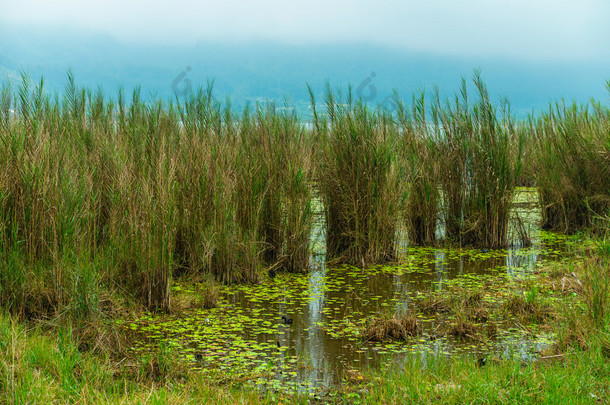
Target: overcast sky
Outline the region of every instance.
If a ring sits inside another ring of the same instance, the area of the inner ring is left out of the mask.
[[[489,55],[531,60],[610,61],[610,0],[383,0],[373,1],[351,0],[265,0],[261,1],[249,0],[199,1],[193,0],[164,1],[148,0],[0,0],[0,23],[49,25],[90,29],[107,33],[122,41],[137,42],[159,42],[187,46],[199,41],[236,41],[264,39],[291,43],[366,42],[434,53],[473,56]]]

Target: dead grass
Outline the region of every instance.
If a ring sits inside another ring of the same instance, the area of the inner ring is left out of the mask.
[[[463,317],[460,317],[451,323],[447,329],[446,334],[456,337],[461,338],[467,337],[468,338],[474,338],[480,333],[480,328],[468,319]]]
[[[556,311],[541,295],[539,281],[543,280],[546,284],[551,283],[550,279],[542,277],[538,282],[514,280],[511,288],[517,288],[519,292],[506,294],[506,286],[487,285],[481,288],[473,289],[451,286],[441,292],[435,291],[414,302],[416,310],[427,316],[434,316],[434,328],[431,332],[432,338],[448,336],[481,340],[487,338],[494,338],[499,334],[498,329],[500,324],[526,325],[534,323],[547,328],[549,322],[557,317]]]
[[[137,379],[142,382],[154,381],[163,383],[169,381],[177,382],[186,380],[188,376],[188,368],[185,362],[179,360],[178,356],[174,356],[168,346],[161,346],[155,351],[146,356],[142,357],[138,362],[137,375]]]
[[[447,295],[435,294],[431,294],[426,296],[423,300],[419,302],[418,307],[424,314],[429,315],[435,314],[450,313],[451,309]]]
[[[485,308],[481,307],[475,307],[469,315],[469,320],[478,323],[486,323],[490,317],[489,310]]]
[[[419,332],[419,328],[417,319],[415,315],[409,313],[402,315],[395,315],[389,318],[382,315],[373,319],[365,328],[363,334],[364,341],[372,341],[381,342],[391,340],[406,340],[411,337],[416,336]]]
[[[218,288],[215,284],[209,283],[207,284],[201,285],[196,289],[197,295],[201,296],[201,307],[205,309],[215,308],[218,304],[219,296],[219,292]]]
[[[110,320],[103,322],[99,321],[95,322],[86,322],[74,327],[72,331],[74,340],[80,352],[86,352],[93,353],[97,355],[109,355],[113,358],[124,358],[128,356],[130,347],[128,335]]]

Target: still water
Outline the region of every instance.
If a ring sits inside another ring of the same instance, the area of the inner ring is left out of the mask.
[[[491,353],[500,356],[517,356],[527,361],[549,342],[549,335],[527,333],[514,325],[505,325],[495,338],[482,340],[434,336],[437,318],[418,315],[423,333],[405,342],[365,342],[360,334],[370,317],[380,313],[391,314],[408,310],[420,296],[455,284],[470,289],[478,289],[488,282],[526,276],[543,263],[557,259],[564,255],[565,237],[540,231],[537,227],[540,218],[536,204],[537,196],[532,190],[522,190],[515,198],[515,213],[519,214],[534,241],[532,247],[524,248],[517,246],[504,250],[477,250],[403,247],[399,264],[361,269],[347,266],[334,268],[324,266],[322,235],[317,235],[316,251],[312,259],[313,269],[305,274],[280,274],[257,285],[223,286],[218,307],[211,309],[193,309],[177,315],[147,315],[129,326],[140,336],[133,350],[150,351],[153,346],[165,344],[193,368],[202,370],[224,370],[232,375],[244,375],[253,383],[264,387],[314,392],[337,384],[351,370],[367,367],[394,366],[414,356],[447,356],[458,352],[481,356]],[[179,294],[193,287],[177,284],[174,288]],[[290,324],[283,323],[282,316],[292,319]]]

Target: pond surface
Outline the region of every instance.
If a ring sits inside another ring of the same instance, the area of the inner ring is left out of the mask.
[[[489,352],[501,356],[516,356],[528,360],[549,342],[549,337],[542,332],[534,333],[518,325],[507,325],[492,339],[476,340],[434,336],[437,319],[418,314],[423,333],[405,342],[364,342],[360,334],[372,315],[382,313],[391,314],[408,310],[414,301],[423,295],[455,285],[473,289],[527,275],[543,262],[559,259],[564,253],[565,237],[540,231],[537,226],[539,219],[535,192],[523,189],[515,198],[515,209],[528,229],[533,241],[532,247],[485,251],[464,249],[410,248],[404,247],[399,264],[362,269],[353,267],[326,268],[323,264],[323,251],[313,258],[314,267],[308,274],[280,274],[257,285],[223,286],[218,307],[211,309],[192,309],[176,315],[147,315],[129,325],[140,337],[134,350],[150,351],[151,347],[163,343],[195,369],[208,370],[225,370],[232,375],[242,375],[265,388],[314,392],[336,385],[348,374],[365,367],[396,364],[416,356],[442,356],[465,351],[479,357]],[[192,293],[194,286],[174,285],[177,293]],[[283,324],[282,315],[292,319],[292,324]],[[493,291],[487,299],[494,300]]]

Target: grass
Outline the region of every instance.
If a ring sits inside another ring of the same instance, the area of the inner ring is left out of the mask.
[[[403,340],[422,333],[432,340],[447,336],[483,342],[497,335],[499,330],[522,325],[531,326],[535,325],[538,329],[552,329],[552,323],[556,320],[558,308],[551,305],[549,299],[537,291],[539,287],[534,281],[508,283],[504,280],[500,279],[476,290],[450,285],[442,291],[434,290],[423,294],[423,297],[413,300],[410,311],[403,315],[382,314],[371,319],[361,333],[363,341],[380,341]],[[420,324],[419,319],[433,319],[433,324],[424,329]]]
[[[340,95],[336,95],[329,87],[325,97],[325,115],[314,108],[314,120],[316,141],[318,146],[316,177],[324,206],[326,229],[326,258],[336,262],[360,265],[389,262],[396,259],[397,235],[399,220],[406,198],[409,178],[404,163],[399,157],[399,134],[391,119],[382,110],[370,111],[363,103],[353,101],[350,93],[344,101]],[[312,93],[312,106],[316,106]]]
[[[467,246],[490,248],[507,246],[509,213],[516,184],[522,172],[525,123],[516,125],[507,102],[496,109],[478,72],[472,77],[478,99],[471,101],[465,80],[454,102],[441,103],[437,94],[428,107],[423,92],[414,97],[410,109],[400,103],[396,114],[370,110],[365,104],[327,89],[323,111],[313,101],[313,130],[302,125],[294,114],[275,111],[275,106],[262,104],[238,114],[214,99],[211,87],[197,91],[180,103],[143,100],[137,88],[129,99],[121,90],[114,101],[77,85],[70,72],[63,98],[52,99],[44,90],[44,79],[35,84],[25,73],[15,91],[9,82],[2,87],[0,162],[0,246],[4,268],[0,300],[13,313],[31,317],[74,312],[74,319],[99,311],[97,297],[122,293],[144,308],[170,311],[172,278],[195,274],[211,275],[222,283],[257,282],[269,271],[303,271],[309,267],[315,193],[319,194],[325,214],[326,260],[361,265],[377,264],[396,260],[401,227],[405,225],[412,245],[436,245],[446,240]],[[602,104],[592,103],[592,111],[560,105],[537,121],[530,120],[532,137],[541,153],[536,165],[546,225],[564,220],[560,228],[570,231],[594,225],[597,216],[606,214],[608,205],[608,112]],[[578,222],[568,227],[565,217]]]
[[[342,393],[342,403],[354,403],[373,404],[378,403],[393,404],[410,403],[419,404],[440,403],[444,404],[483,403],[509,404],[516,403],[599,403],[605,401],[609,392],[608,379],[610,372],[607,359],[601,355],[599,351],[573,352],[559,361],[549,361],[538,364],[524,364],[518,361],[489,362],[481,367],[476,358],[466,358],[448,359],[442,358],[422,360],[416,358],[400,367],[395,367],[379,372],[363,373],[362,383]]]
[[[403,137],[403,157],[408,163],[412,176],[411,186],[404,216],[409,237],[409,242],[414,245],[435,245],[437,241],[437,224],[440,216],[439,165],[437,157],[438,151],[434,135],[429,129],[425,98],[425,94],[421,93],[418,97],[414,97],[410,115],[401,101],[397,101],[398,109],[398,121]]]
[[[274,393],[262,394],[250,388],[246,389],[237,381],[219,386],[214,380],[190,373],[172,356],[170,347],[163,347],[147,356],[127,362],[118,362],[111,357],[91,355],[80,351],[69,329],[60,328],[53,337],[37,328],[28,327],[3,314],[0,318],[0,379],[1,393],[0,402],[14,404],[37,403],[89,403],[101,404],[135,403],[172,404],[212,402],[210,403],[276,403],[280,399]],[[306,399],[300,400],[296,397],[293,401],[305,403]]]
[[[184,294],[173,294],[174,298],[172,301],[172,312],[177,313],[181,313],[190,308],[198,308],[209,309],[217,307],[220,297],[219,284],[210,278],[201,281],[193,280],[187,280],[183,278],[184,283],[193,284],[193,291],[186,291],[179,285],[175,285],[173,288],[173,292],[182,291]]]
[[[512,295],[503,305],[504,310],[514,315],[519,316],[522,321],[527,324],[532,323],[541,323],[553,319],[551,308],[547,303],[542,302],[538,299],[534,289],[523,293]]]
[[[540,189],[540,201],[543,208],[543,227],[568,233],[574,233],[583,229],[597,226],[595,218],[600,215],[607,215],[610,209],[610,200],[607,195],[610,188],[610,133],[608,129],[610,114],[608,108],[594,100],[590,105],[581,106],[574,103],[568,106],[564,101],[554,105],[536,121],[532,123],[530,132],[534,135],[536,150],[539,156],[534,165],[538,174],[536,182]]]
[[[363,332],[362,337],[365,342],[371,341],[376,342],[380,342],[388,340],[405,340],[418,334],[418,325],[417,318],[412,314],[403,314],[401,315],[394,315],[390,317],[382,317],[373,318],[365,328]]]
[[[70,72],[63,101],[52,100],[44,91],[43,80],[32,89],[31,79],[24,74],[16,96],[9,85],[2,88],[3,109],[17,108],[15,117],[3,116],[0,149],[0,247],[3,265],[8,270],[0,276],[0,302],[13,313],[30,318],[70,314],[71,319],[84,319],[100,311],[97,297],[121,293],[141,307],[169,312],[173,277],[213,275],[219,282],[257,282],[268,267],[291,272],[306,270],[309,265],[312,218],[312,144],[296,116],[260,106],[237,117],[214,100],[210,89],[200,91],[179,105],[143,101],[137,88],[129,101],[121,90],[115,102],[77,87]]]
[[[536,362],[524,362],[517,357],[458,355],[452,357],[415,355],[405,362],[381,369],[359,371],[357,378],[348,378],[338,397],[338,403],[385,403],[389,404],[408,403],[444,403],[604,403],[610,392],[610,317],[607,310],[610,304],[610,299],[607,245],[609,239],[607,235],[596,239],[593,252],[582,249],[574,261],[554,264],[538,271],[534,279],[522,282],[520,293],[509,293],[503,301],[496,303],[497,314],[509,312],[519,318],[521,322],[546,322],[557,337],[555,343],[538,357]],[[426,313],[439,313],[468,312],[468,308],[476,308],[488,302],[485,293],[456,289],[447,293],[430,295],[416,305]],[[464,317],[460,317],[453,325],[452,333],[468,335],[476,333],[472,323],[463,323]],[[550,288],[562,293],[566,299],[541,301],[539,288]]]
[[[455,102],[442,104],[437,95],[434,105],[433,114],[436,131],[437,154],[443,157],[440,164],[440,184],[443,195],[443,204],[442,209],[446,230],[446,237],[461,245],[488,248],[504,247],[508,245],[508,227],[510,206],[517,182],[522,170],[522,150],[523,140],[520,132],[515,130],[515,124],[510,112],[510,106],[507,101],[503,101],[499,113],[491,101],[487,89],[478,72],[474,73],[473,82],[479,97],[474,102],[470,100],[466,83],[464,80],[459,95],[455,97]]]

